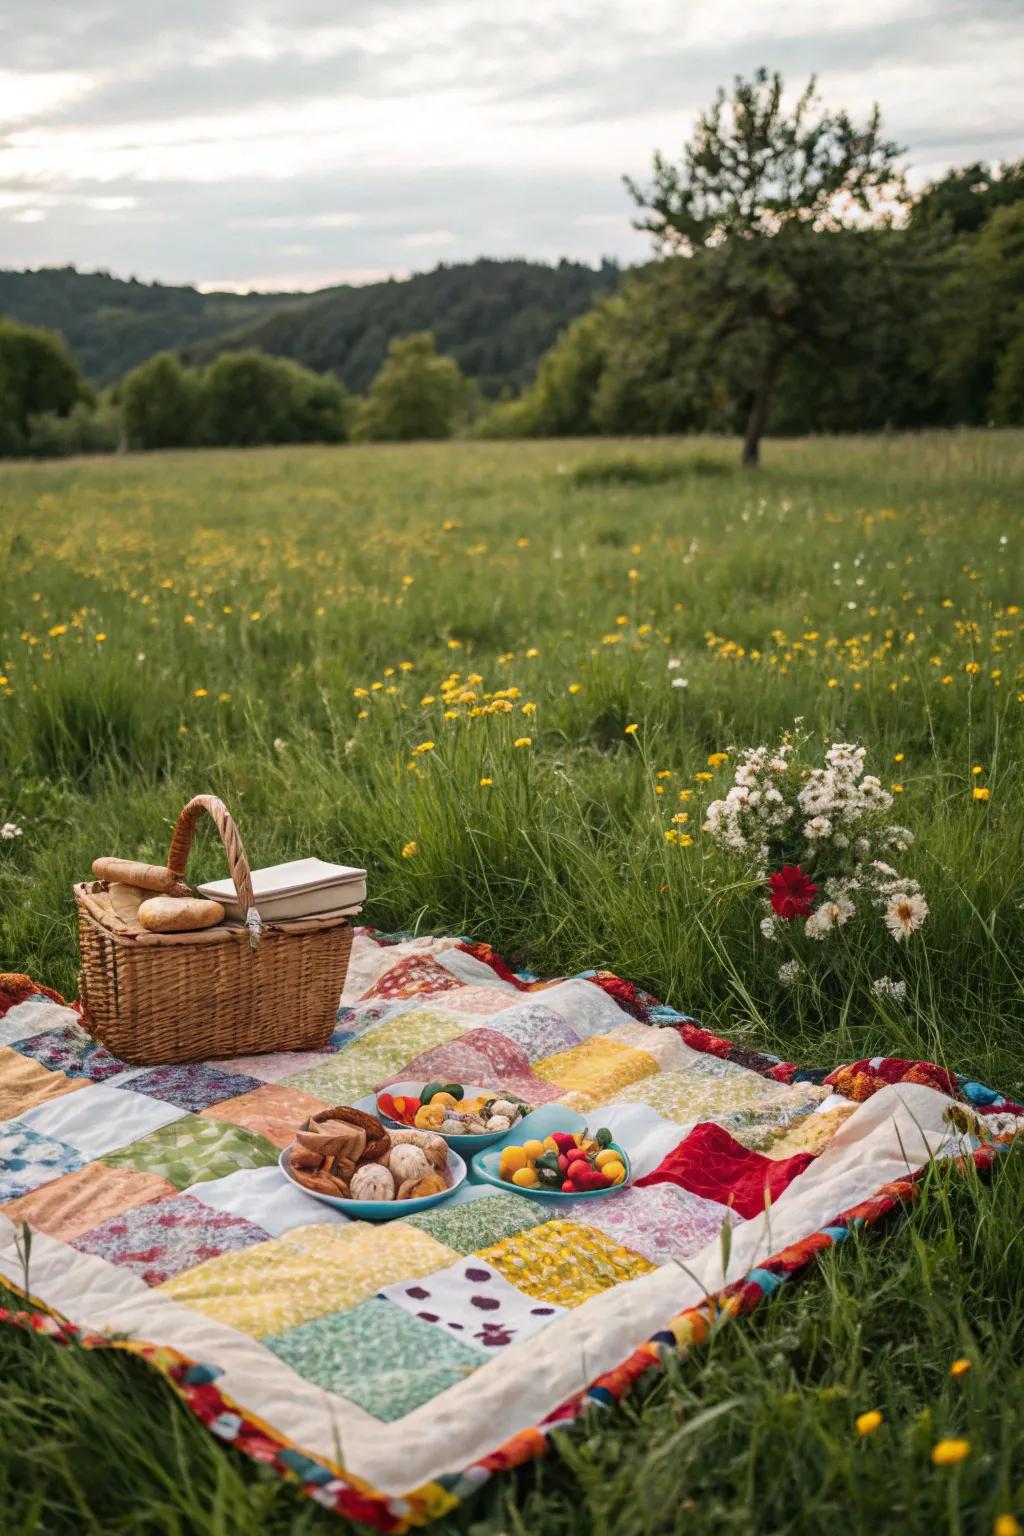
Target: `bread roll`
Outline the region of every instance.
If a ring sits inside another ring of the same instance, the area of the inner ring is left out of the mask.
[[[215,901],[197,898],[180,898],[165,896],[156,896],[143,901],[138,909],[138,920],[147,931],[160,933],[188,931],[208,928],[221,922],[225,915],[223,906]]]

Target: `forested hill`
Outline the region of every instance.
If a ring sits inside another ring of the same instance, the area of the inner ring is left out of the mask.
[[[70,267],[24,272],[0,271],[0,312],[24,323],[60,331],[91,381],[104,386],[159,350],[177,350],[189,363],[201,365],[225,350],[256,348],[320,371],[333,371],[356,391],[364,391],[382,363],[390,339],[417,331],[433,330],[439,350],[455,358],[464,373],[478,381],[484,393],[495,397],[506,388],[517,391],[532,378],[539,359],[566,326],[619,284],[619,270],[609,263],[596,270],[569,261],[550,266],[519,260],[479,260],[471,264],[440,267],[426,274],[359,287],[341,286],[311,294],[203,294],[198,289],[121,280],[106,273],[81,273]]]
[[[308,302],[308,295],[203,293],[190,286],[169,286],[116,278],[105,272],[82,273],[71,266],[20,272],[0,269],[0,313],[20,322],[59,331],[90,381],[105,386],[156,352],[176,348],[225,331],[288,305]]]
[[[432,330],[439,352],[455,358],[463,373],[477,381],[485,394],[496,397],[504,388],[518,390],[533,377],[537,363],[569,322],[588,311],[596,298],[618,287],[620,269],[607,262],[598,269],[564,261],[553,267],[521,260],[481,259],[466,265],[441,266],[427,274],[360,287],[343,287],[324,291],[299,308],[290,308],[249,323],[231,333],[183,348],[186,362],[202,364],[223,351],[251,347],[288,358],[317,371],[333,371],[357,392],[363,392],[377,373],[392,338]]]

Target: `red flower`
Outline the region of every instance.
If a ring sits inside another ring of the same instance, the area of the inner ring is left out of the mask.
[[[812,901],[819,888],[804,873],[799,866],[785,865],[782,870],[770,876],[771,905],[775,913],[783,919],[789,920],[810,915]]]

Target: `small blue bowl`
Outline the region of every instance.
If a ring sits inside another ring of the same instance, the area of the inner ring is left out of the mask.
[[[631,1165],[627,1154],[617,1143],[612,1142],[609,1149],[617,1152],[626,1170],[626,1178],[619,1184],[603,1189],[568,1193],[560,1190],[540,1187],[532,1188],[517,1186],[501,1177],[499,1171],[501,1148],[488,1151],[473,1161],[473,1179],[487,1182],[505,1191],[540,1200],[558,1202],[597,1199],[618,1194],[629,1187],[632,1179]]]
[[[467,1169],[465,1162],[456,1152],[448,1151],[448,1173],[451,1179],[449,1188],[436,1194],[412,1199],[384,1201],[366,1201],[328,1195],[310,1189],[295,1177],[290,1168],[289,1148],[284,1148],[279,1155],[279,1167],[287,1179],[304,1194],[334,1208],[354,1220],[377,1222],[403,1218],[441,1203],[450,1198],[466,1179]]]
[[[510,1135],[511,1131],[500,1130],[489,1133],[460,1135],[433,1132],[441,1135],[451,1149],[465,1158],[470,1158],[483,1149]],[[396,1096],[418,1097],[425,1084],[408,1081],[390,1084],[380,1091]],[[464,1085],[466,1098],[472,1099],[483,1095],[498,1096],[499,1091],[475,1085]],[[382,1112],[377,1101],[372,1112],[388,1127],[406,1129],[405,1123],[393,1119]],[[525,1116],[512,1127],[512,1131],[518,1131]]]

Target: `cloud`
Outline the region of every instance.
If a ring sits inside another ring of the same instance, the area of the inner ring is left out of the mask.
[[[780,68],[795,89],[814,71],[825,99],[861,114],[878,98],[889,134],[905,145],[918,182],[957,161],[1014,157],[1022,152],[1015,53],[1019,0],[860,0],[858,7],[823,7],[815,0],[669,0],[504,0],[501,9],[463,0],[223,0],[37,0],[9,31],[0,78],[0,220],[6,265],[74,262],[176,281],[306,287],[352,274],[400,273],[438,253],[451,262],[483,254],[640,260],[647,245],[632,229],[620,173],[644,177],[654,147],[675,155],[717,88],[763,63]]]

